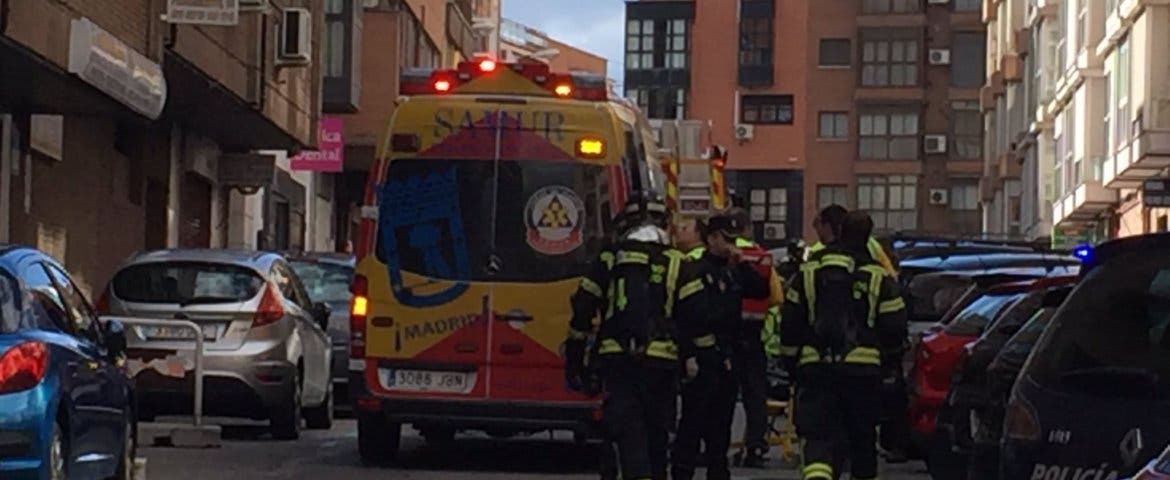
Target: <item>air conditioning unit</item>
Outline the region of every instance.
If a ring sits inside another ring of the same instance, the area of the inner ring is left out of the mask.
[[[302,8],[287,8],[282,10],[278,41],[277,62],[281,64],[294,65],[307,65],[311,60],[311,44],[312,36],[311,32],[312,18],[310,10]]]
[[[734,133],[735,139],[743,141],[752,139],[754,135],[754,125],[748,124],[738,124],[735,126]]]
[[[929,194],[929,203],[932,205],[947,205],[949,201],[949,193],[947,189],[943,188],[938,188],[934,189],[930,189]]]
[[[947,135],[926,135],[924,143],[925,143],[924,148],[925,152],[929,154],[942,154],[947,152]]]
[[[950,65],[951,61],[951,49],[929,49],[929,63],[932,65]]]
[[[933,5],[948,5],[950,0],[928,0],[928,4]]]

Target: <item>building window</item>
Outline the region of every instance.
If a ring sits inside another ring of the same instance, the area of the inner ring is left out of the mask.
[[[773,38],[772,31],[772,15],[761,16],[745,17],[740,20],[740,50],[739,65],[744,66],[772,66],[772,42]]]
[[[438,49],[431,40],[417,18],[412,15],[402,15],[401,44],[402,51],[401,60],[403,67],[428,68],[434,68],[439,66],[440,62]]]
[[[861,159],[882,160],[917,160],[919,156],[919,114],[911,112],[873,112],[861,114],[859,121],[859,155]]]
[[[683,69],[687,68],[687,21],[680,19],[666,21],[667,30],[666,35],[665,62],[665,68],[672,69]]]
[[[955,158],[969,160],[977,160],[982,159],[983,151],[983,121],[980,111],[979,101],[957,101],[952,103],[952,140]]]
[[[1086,28],[1087,24],[1088,4],[1088,0],[1075,0],[1078,8],[1077,16],[1076,47],[1075,51],[1079,53],[1085,46],[1087,42],[1087,33]]]
[[[917,40],[905,38],[896,39],[892,38],[868,38],[863,42],[862,55],[862,67],[861,82],[864,87],[900,87],[917,85],[918,79],[919,44]]]
[[[847,187],[844,185],[818,185],[817,190],[817,204],[818,210],[833,205],[838,205],[844,207],[848,207],[847,192]]]
[[[863,0],[863,5],[862,9],[863,13],[870,14],[901,13],[916,13],[921,11],[921,0]]]
[[[858,177],[857,198],[857,208],[869,213],[873,219],[876,231],[905,231],[917,228],[917,177],[910,175],[868,175]]]
[[[685,118],[685,108],[686,92],[683,88],[665,87],[658,88],[627,88],[625,97],[635,102],[648,118],[655,119],[668,119]]]
[[[752,189],[750,193],[750,214],[753,222],[785,222],[788,217],[788,206],[787,189],[783,188],[772,188],[768,189]]]
[[[1114,151],[1124,145],[1129,143],[1131,135],[1130,93],[1131,87],[1131,51],[1128,39],[1124,39],[1119,45],[1115,55],[1113,72],[1112,76],[1114,83],[1112,90],[1113,100],[1113,144]]]
[[[954,11],[959,12],[964,12],[981,11],[982,7],[982,0],[955,0],[954,7]]]
[[[655,26],[653,20],[629,20],[627,24],[626,68],[634,70],[654,68],[654,36]]]
[[[345,45],[346,27],[344,17],[344,0],[327,0],[325,7],[325,34],[322,38],[324,54],[324,62],[323,75],[327,77],[344,77],[345,55]]]
[[[985,71],[986,61],[986,41],[984,33],[968,32],[963,32],[954,34],[952,47],[951,76],[951,82],[954,87],[977,88],[982,86],[986,79]]]
[[[844,139],[848,138],[848,112],[819,112],[819,123],[818,138],[825,139]]]
[[[793,95],[743,95],[741,99],[741,123],[754,124],[778,124],[791,125],[793,121]]]
[[[962,211],[974,211],[980,208],[978,193],[979,188],[977,183],[955,183],[950,188],[950,193],[949,204],[951,210]]]
[[[851,39],[833,39],[821,39],[819,47],[819,66],[826,67],[847,67],[851,65]]]

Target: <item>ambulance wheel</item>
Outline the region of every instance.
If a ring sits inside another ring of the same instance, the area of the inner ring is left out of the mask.
[[[359,455],[363,464],[371,466],[383,466],[392,463],[395,459],[399,450],[401,435],[401,424],[389,422],[382,414],[359,414],[357,419]]]

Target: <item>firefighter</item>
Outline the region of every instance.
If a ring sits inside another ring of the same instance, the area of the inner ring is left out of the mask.
[[[802,475],[804,479],[834,480],[841,474],[836,448],[847,449],[852,479],[863,480],[877,478],[877,429],[881,408],[880,394],[883,365],[901,361],[901,348],[907,333],[905,306],[896,281],[869,256],[867,244],[873,229],[872,220],[862,211],[848,214],[840,229],[833,231],[838,241],[813,254],[801,268],[800,277],[787,291],[782,317],[781,336],[787,362],[796,373],[797,391],[794,423],[804,442]]]
[[[635,193],[614,222],[621,235],[611,246],[603,251],[572,297],[573,312],[569,335],[564,347],[566,380],[570,389],[585,390],[589,376],[585,366],[586,347],[591,336],[594,340],[588,367],[600,380],[600,390],[605,395],[602,412],[603,424],[608,439],[617,449],[621,478],[633,480],[664,480],[666,476],[668,434],[676,418],[676,396],[681,354],[685,358],[693,358],[696,345],[713,341],[708,332],[699,331],[698,313],[702,311],[703,281],[690,271],[695,266],[686,261],[684,254],[670,247],[666,226],[665,207],[656,195]],[[601,319],[593,329],[594,318]]]
[[[833,204],[824,208],[814,220],[814,227],[820,240],[808,248],[808,254],[812,254],[824,249],[826,245],[834,243],[837,239],[834,230],[840,226],[848,212],[845,208],[839,205]],[[887,275],[897,278],[897,269],[881,242],[871,236],[867,239],[866,251],[885,271]]]
[[[700,441],[705,445],[707,478],[711,480],[725,480],[730,478],[727,454],[731,437],[731,427],[738,395],[738,388],[733,363],[742,330],[742,303],[745,298],[764,299],[769,295],[769,285],[744,258],[744,254],[734,245],[744,226],[732,216],[716,215],[700,226],[706,246],[701,259],[697,263],[705,286],[704,301],[707,326],[715,335],[714,349],[699,351],[697,357],[697,375],[685,384],[683,391],[683,409],[672,458],[672,479],[687,480],[693,477],[698,458]]]
[[[779,320],[779,313],[783,298],[781,279],[773,266],[773,258],[770,253],[754,242],[750,217],[747,211],[741,208],[732,208],[728,213],[740,227],[734,246],[743,253],[743,260],[751,265],[759,276],[767,281],[769,286],[769,296],[765,299],[745,299],[742,303],[743,328],[739,337],[732,363],[740,390],[745,417],[744,443],[746,451],[742,466],[761,469],[766,463],[765,456],[769,449],[767,438],[768,429],[767,412],[768,384],[767,377],[767,358],[779,355],[779,338],[776,326]]]
[[[675,227],[675,231],[673,236],[675,248],[685,253],[692,259],[697,260],[701,258],[705,249],[699,227],[699,221],[694,218],[683,218]]]

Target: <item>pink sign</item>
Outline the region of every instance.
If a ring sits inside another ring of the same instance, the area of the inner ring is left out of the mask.
[[[340,117],[323,116],[319,121],[318,144],[320,149],[315,151],[303,151],[290,159],[290,167],[294,170],[304,170],[322,172],[339,172],[343,171],[344,145],[342,127],[343,123]]]

